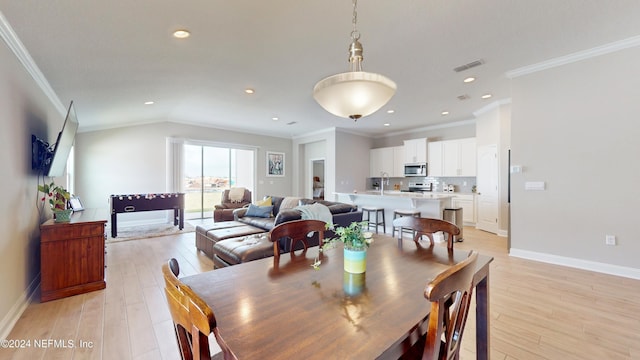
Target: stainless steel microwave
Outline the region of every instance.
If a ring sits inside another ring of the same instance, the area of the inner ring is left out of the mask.
[[[420,176],[423,177],[427,176],[427,163],[412,163],[408,164],[404,164],[404,176],[407,177],[416,177]]]

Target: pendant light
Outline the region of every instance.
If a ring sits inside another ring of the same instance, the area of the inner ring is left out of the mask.
[[[313,97],[326,111],[337,116],[355,120],[373,113],[383,107],[394,95],[397,87],[393,81],[382,75],[362,71],[363,49],[362,45],[359,41],[360,35],[357,29],[357,0],[353,0],[353,29],[351,33],[351,43],[349,49],[349,71],[328,77],[318,82],[313,89]]]

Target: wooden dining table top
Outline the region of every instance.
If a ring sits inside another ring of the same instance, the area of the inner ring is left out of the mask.
[[[397,358],[400,343],[429,315],[430,302],[424,298],[424,290],[428,281],[444,270],[468,256],[468,251],[462,250],[447,251],[446,247],[417,246],[412,240],[399,241],[388,236],[376,235],[367,253],[366,273],[362,274],[350,274],[343,271],[343,246],[323,251],[320,268],[316,270],[311,266],[318,251],[317,246],[294,257],[284,253],[277,264],[272,257],[180,278],[190,287],[213,309],[223,338],[240,359],[360,359]],[[492,257],[479,255],[475,283],[487,278]]]

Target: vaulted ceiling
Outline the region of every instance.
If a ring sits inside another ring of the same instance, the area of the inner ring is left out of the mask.
[[[0,11],[64,105],[74,100],[82,131],[161,121],[174,121],[285,137],[298,136],[334,126],[374,137],[433,125],[472,119],[474,112],[493,102],[510,98],[508,71],[640,35],[640,1],[634,0],[435,0],[411,1],[361,0],[358,4],[358,25],[364,50],[364,70],[383,74],[397,83],[398,91],[390,103],[377,113],[357,121],[338,118],[324,111],[312,98],[312,89],[317,81],[327,76],[348,70],[347,53],[352,27],[352,2],[348,0],[293,1],[217,0],[120,0],[98,1],[57,0],[0,0]],[[482,66],[456,73],[453,68],[481,59]],[[182,40],[171,37],[174,30],[185,28],[191,32],[191,37]],[[463,78],[474,76],[476,81],[465,84]],[[254,95],[245,94],[245,88],[255,89]],[[482,94],[492,94],[491,99],[481,99]]]

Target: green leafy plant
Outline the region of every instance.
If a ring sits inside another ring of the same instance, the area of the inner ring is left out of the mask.
[[[67,207],[67,202],[70,198],[70,194],[64,187],[56,185],[54,181],[49,184],[38,185],[38,191],[45,193],[41,199],[43,203],[48,200],[49,205],[52,210],[65,210]]]
[[[366,250],[373,240],[373,232],[366,231],[368,228],[368,222],[364,221],[362,222],[352,222],[348,227],[337,227],[333,230],[336,236],[325,240],[325,244],[323,245],[323,249],[333,248],[337,242],[343,243],[345,247],[350,250]],[[326,228],[330,229],[329,224]]]

